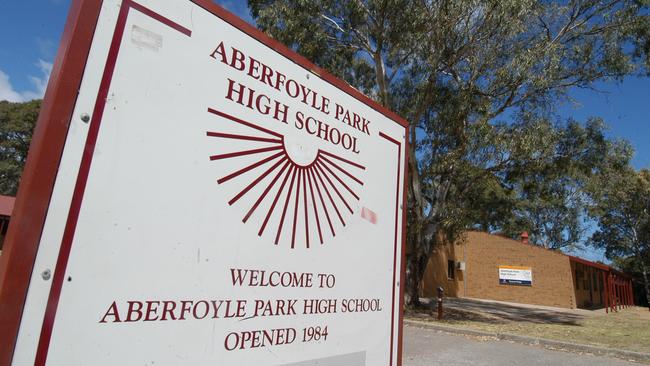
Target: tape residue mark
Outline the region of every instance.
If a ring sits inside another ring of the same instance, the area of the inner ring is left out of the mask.
[[[373,211],[365,207],[363,207],[361,211],[361,217],[373,224],[377,224],[378,218],[377,219],[377,214]]]
[[[136,46],[142,49],[145,48],[153,51],[158,52],[162,46],[163,39],[162,35],[153,32],[143,28],[136,25],[132,25],[131,40]]]

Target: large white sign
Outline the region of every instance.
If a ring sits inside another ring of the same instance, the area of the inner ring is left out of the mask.
[[[499,266],[499,280],[500,284],[506,284],[521,285],[532,286],[532,270],[530,267],[508,266]]]
[[[206,1],[150,0],[105,0],[97,23],[37,255],[13,359],[14,365],[398,365],[400,284],[405,128],[382,112],[297,63],[285,51],[281,53],[224,20],[224,14]]]

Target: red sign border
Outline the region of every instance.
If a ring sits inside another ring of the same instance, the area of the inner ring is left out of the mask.
[[[71,5],[58,52],[33,136],[26,165],[22,177],[11,224],[5,240],[3,253],[0,257],[0,366],[9,366],[12,360],[29,285],[39,244],[67,135],[101,8],[102,0],[73,0]],[[373,101],[347,84],[229,12],[210,0],[189,0],[306,69],[399,124],[405,128],[405,146],[403,186],[402,198],[406,198],[408,151],[408,123],[393,112]],[[406,211],[402,208],[402,225],[400,283],[399,338],[397,348],[397,364],[401,365],[403,329],[403,299],[405,267]]]

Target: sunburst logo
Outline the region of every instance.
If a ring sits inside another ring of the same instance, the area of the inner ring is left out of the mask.
[[[364,184],[354,173],[366,170],[364,166],[322,149],[314,150],[314,154],[301,154],[301,149],[291,145],[283,135],[223,112],[210,108],[208,112],[226,121],[243,126],[250,130],[250,134],[228,133],[227,126],[219,131],[208,131],[206,136],[223,140],[238,140],[250,146],[246,149],[210,156],[211,161],[227,160],[235,162],[237,157],[248,156],[260,157],[254,161],[218,179],[217,184],[235,184],[237,180],[244,188],[227,202],[230,206],[234,205],[255,187],[264,183],[264,188],[242,219],[243,224],[252,221],[260,221],[258,236],[262,236],[268,228],[272,217],[279,217],[279,222],[274,235],[274,242],[277,246],[283,236],[283,228],[287,229],[286,235],[291,235],[291,248],[295,248],[297,226],[304,223],[305,247],[310,248],[310,238],[317,238],[322,245],[328,229],[332,237],[336,236],[337,227],[346,226],[345,216],[354,213],[350,201],[361,199],[354,189]],[[265,212],[257,213],[258,220],[250,220],[263,203],[269,208]]]

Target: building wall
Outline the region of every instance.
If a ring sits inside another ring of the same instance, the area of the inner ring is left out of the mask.
[[[574,278],[569,257],[549,250],[496,235],[480,232],[467,232],[461,244],[448,245],[436,251],[429,262],[425,275],[423,287],[423,296],[435,296],[435,287],[442,286],[448,296],[467,297],[569,308],[576,308],[576,297],[574,291]],[[532,267],[532,286],[505,285],[499,283],[499,266],[515,266]],[[453,258],[454,262],[465,261],[467,269],[454,280],[447,279],[447,260]]]
[[[564,255],[547,250],[543,248],[495,235],[471,231],[468,235],[467,254],[467,287],[466,296],[471,297],[568,308],[574,308],[576,304],[573,288],[573,279],[569,258]],[[499,283],[498,266],[517,266],[532,267],[532,286],[503,285]]]
[[[577,307],[584,308],[599,308],[604,306],[604,285],[602,275],[603,271],[583,264],[571,261],[571,271],[572,271]]]
[[[430,259],[425,272],[422,290],[422,297],[437,297],[437,287],[443,287],[445,296],[458,297],[464,297],[464,280],[465,272],[457,269],[457,263],[463,260],[465,245],[462,240],[452,245],[445,245],[435,249]],[[448,277],[448,260],[453,260],[455,265],[454,274],[454,279]]]

